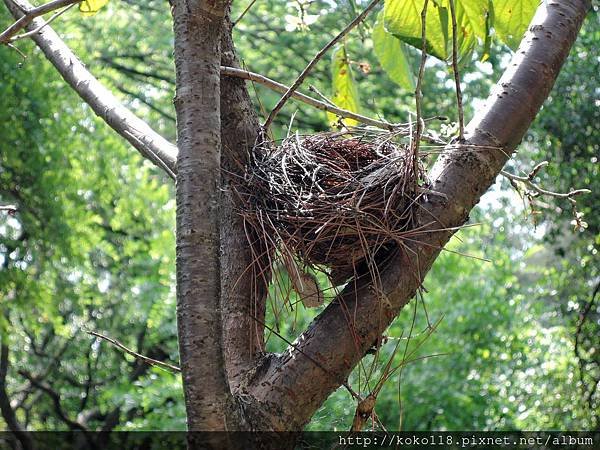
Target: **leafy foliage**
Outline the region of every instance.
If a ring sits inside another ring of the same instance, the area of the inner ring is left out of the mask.
[[[409,62],[399,39],[385,31],[384,24],[383,14],[380,13],[377,21],[374,27],[372,36],[374,52],[380,62],[382,67],[391,79],[405,89],[410,90],[414,89],[414,82],[412,73],[410,69]]]
[[[474,52],[478,50],[481,57],[485,58],[493,38],[515,50],[538,5],[538,0],[453,0],[456,8],[457,34],[457,47],[459,60],[463,65],[469,62]],[[384,30],[408,45],[420,50],[422,46],[422,15],[425,5],[425,0],[386,0],[384,11]],[[450,0],[432,0],[427,2],[426,21],[426,50],[428,54],[444,61],[449,61],[452,54],[452,26]],[[377,55],[382,65],[394,56],[382,53]],[[380,30],[375,29],[373,39],[377,41],[384,41]],[[408,70],[403,77],[409,76]],[[395,77],[402,77],[397,73]]]

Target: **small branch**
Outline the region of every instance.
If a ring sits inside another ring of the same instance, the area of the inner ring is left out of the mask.
[[[452,21],[452,66],[455,83],[459,125],[459,140],[461,143],[464,139],[464,114],[462,100],[462,93],[460,83],[460,76],[458,68],[457,55],[457,27],[455,7],[454,0],[450,0],[450,9]]]
[[[542,188],[532,181],[535,176],[536,176],[540,169],[548,164],[547,161],[539,164],[526,176],[518,176],[502,170],[500,174],[513,182],[519,182],[524,184],[534,191],[541,195],[550,196],[563,199],[570,199],[578,195],[591,193],[591,190],[587,189],[578,189],[565,193],[559,193],[547,190]]]
[[[39,28],[38,32],[30,35],[63,78],[92,109],[102,119],[115,131],[124,138],[145,157],[164,170],[171,178],[175,178],[176,168],[177,148],[157,133],[147,124],[122,105],[114,95],[91,74],[56,33],[42,20],[33,18],[28,25],[31,31]],[[22,12],[35,10],[27,0],[3,0],[14,17],[24,17]]]
[[[232,24],[232,28],[236,26],[242,19],[246,14],[252,7],[256,2],[256,0],[252,0],[240,15]]]
[[[40,6],[32,8],[22,8],[20,9],[27,12],[3,32],[0,35],[0,44],[5,44],[11,41],[11,38],[17,34],[18,32],[26,27],[36,18],[52,11],[81,2],[83,0],[54,0]],[[21,7],[17,2],[12,2],[20,8]]]
[[[69,418],[62,407],[61,402],[60,394],[56,391],[48,384],[39,380],[27,371],[23,370],[19,370],[18,373],[29,381],[31,385],[39,389],[45,393],[51,398],[54,405],[54,408],[59,418],[72,429],[76,429],[85,432],[89,431],[85,426],[75,420]]]
[[[426,45],[426,19],[428,3],[428,0],[425,0],[421,14],[422,36],[422,41],[421,58],[415,92],[416,122],[416,128],[414,138],[412,142],[413,158],[413,172],[415,175],[415,188],[418,188],[418,183],[419,163],[418,159],[419,155],[419,147],[421,136],[423,132],[424,125],[422,121],[422,83],[424,75],[424,71],[427,58]]]
[[[270,125],[287,101],[302,83],[317,62],[323,57],[325,53],[345,36],[369,14],[369,12],[382,0],[372,0],[362,13],[355,18],[350,24],[320,50],[304,69],[295,81],[278,102],[269,115],[264,125],[265,129],[268,129]]]
[[[63,14],[75,6],[75,2],[52,15],[44,24],[31,31],[18,35],[11,37],[9,41],[13,42],[21,39],[28,38],[42,30],[45,27],[51,23]]]
[[[317,96],[321,98],[321,100],[330,105],[335,106],[333,102],[318,90],[315,86],[311,85],[310,84],[309,89],[310,91],[315,93]]]
[[[85,331],[89,334],[96,337],[106,341],[130,355],[141,361],[150,365],[155,366],[173,373],[177,373],[182,372],[180,368],[174,365],[153,359],[140,354],[132,350],[125,346],[117,340],[101,334],[97,332],[93,331]]]
[[[345,110],[298,92],[292,91],[290,96],[309,105],[321,110],[333,113],[340,117],[353,119],[361,123],[383,129],[392,131],[407,125],[403,124],[395,124],[370,118],[350,111]],[[236,68],[221,66],[221,75],[236,77],[259,83],[277,92],[286,93],[290,88],[278,82],[259,74]]]
[[[293,98],[320,110],[332,113],[340,117],[352,119],[365,125],[395,132],[401,135],[409,135],[409,124],[401,123],[392,123],[375,119],[340,108],[327,102],[318,100],[314,98],[296,91],[294,91],[291,96]],[[287,92],[290,88],[285,85],[260,74],[237,68],[231,67],[221,66],[220,70],[222,75],[240,78],[261,84],[268,88],[281,93]],[[420,139],[431,144],[442,145],[446,145],[446,143],[430,135],[422,135]],[[431,120],[445,120],[445,117],[437,116]],[[313,88],[311,90],[317,93],[317,95],[322,95]]]

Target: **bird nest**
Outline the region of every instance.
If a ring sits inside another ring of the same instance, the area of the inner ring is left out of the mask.
[[[289,272],[299,271],[290,268],[295,260],[302,266],[324,271],[335,287],[361,274],[371,272],[379,257],[395,247],[414,223],[415,201],[423,173],[407,145],[397,143],[394,134],[362,130],[330,132],[306,136],[290,135],[278,145],[264,138],[255,145],[245,174],[244,187],[238,191],[242,200],[241,213],[253,236],[249,240],[256,257],[255,264],[265,264],[264,253],[272,254],[275,249]],[[269,268],[259,267],[260,273],[269,273]],[[268,257],[268,265],[272,264],[272,258]],[[291,272],[292,283],[296,277]]]

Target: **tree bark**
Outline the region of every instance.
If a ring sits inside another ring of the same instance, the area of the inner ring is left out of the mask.
[[[223,150],[221,157],[222,181],[221,222],[221,285],[225,360],[230,386],[235,393],[240,388],[248,371],[258,364],[258,358],[264,349],[264,337],[263,328],[267,287],[263,279],[254,277],[252,271],[247,270],[251,265],[253,259],[247,239],[243,221],[236,208],[237,200],[232,185],[233,177],[243,176],[243,167],[248,161],[249,153],[255,143],[259,128],[258,119],[243,80],[230,77],[224,75],[221,79],[221,135]],[[221,65],[238,67],[231,31],[231,23],[227,14],[222,35]]]
[[[221,201],[220,188],[221,130],[220,91],[221,35],[226,6],[225,0],[174,0],[172,11],[174,24],[176,79],[177,83],[175,102],[177,117],[177,143],[178,147],[176,200],[177,204],[177,310],[180,356],[189,431],[207,430],[216,431],[239,429],[224,366],[221,313],[220,242],[219,205]]]
[[[433,222],[421,236],[419,243],[407,245],[414,253],[399,251],[382,272],[382,292],[376,292],[366,283],[356,290],[348,288],[322,312],[288,350],[274,360],[266,374],[252,386],[251,392],[272,416],[272,428],[280,430],[301,429],[322,403],[347,377],[366,352],[415,294],[440,251],[454,233],[455,227],[461,227],[468,219],[468,214],[491,185],[527,130],[550,91],[590,6],[590,0],[563,0],[542,3],[510,65],[490,95],[484,109],[467,126],[467,144],[481,146],[477,152],[460,145],[448,146],[431,171],[432,190],[443,195],[431,195],[421,204],[419,226]],[[344,315],[344,310],[353,312]]]

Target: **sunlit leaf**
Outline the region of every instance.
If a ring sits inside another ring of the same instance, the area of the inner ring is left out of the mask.
[[[489,6],[488,2],[477,0],[455,0],[456,17],[457,25],[457,35],[458,53],[461,59],[470,56],[473,51],[480,41],[484,42],[486,35],[486,19],[489,10]],[[450,30],[450,37],[452,36]]]
[[[532,18],[539,3],[539,0],[493,0],[494,18],[493,26],[499,38],[512,49],[516,50],[527,27]]]
[[[358,90],[353,76],[344,45],[335,48],[332,55],[332,101],[335,105],[343,109],[358,113],[360,109],[360,103]],[[335,125],[340,120],[333,114],[328,113],[328,119],[331,125]],[[358,122],[351,119],[343,119],[343,123],[348,126],[356,126]]]
[[[386,31],[384,27],[384,22],[383,13],[380,13],[374,28],[372,36],[374,48],[374,52],[378,59],[382,67],[392,80],[402,87],[408,90],[414,90],[414,84],[413,75],[401,42],[394,36]]]
[[[384,17],[385,29],[406,43],[419,49],[422,49],[422,36],[421,15],[425,0],[389,0],[385,2]],[[443,60],[447,59],[449,55],[449,38],[448,29],[449,13],[447,0],[433,0],[428,3],[426,22],[426,47],[428,54]]]
[[[79,10],[85,15],[93,15],[97,13],[101,8],[107,4],[109,0],[86,0],[80,3]]]

